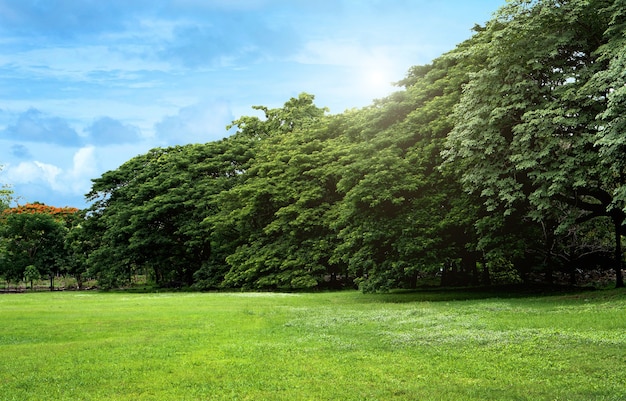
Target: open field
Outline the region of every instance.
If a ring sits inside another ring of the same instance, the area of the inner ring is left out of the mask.
[[[609,290],[574,294],[516,298],[472,293],[447,295],[439,292],[365,295],[357,292],[306,294],[236,293],[154,293],[150,294],[77,292],[9,294],[0,295],[0,400],[404,400],[626,400],[626,290]]]

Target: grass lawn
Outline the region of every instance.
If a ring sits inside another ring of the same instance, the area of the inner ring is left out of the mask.
[[[424,293],[364,294],[353,292],[306,294],[236,293],[156,293],[150,294],[77,292],[0,294],[0,400],[446,400],[626,400],[626,290],[609,290],[574,294],[533,297],[485,296],[475,293]]]

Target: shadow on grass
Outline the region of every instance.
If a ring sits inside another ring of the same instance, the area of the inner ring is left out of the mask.
[[[465,301],[487,299],[518,299],[544,297],[551,297],[562,300],[574,299],[597,300],[608,301],[615,299],[626,297],[626,288],[604,288],[567,286],[543,285],[539,284],[535,285],[513,284],[509,285],[482,287],[444,287],[436,286],[407,290],[393,290],[388,292],[374,293],[364,293],[352,290],[322,291],[286,291],[290,293],[321,293],[328,292],[345,293],[357,303],[400,303]],[[227,293],[235,292],[240,293],[245,291],[234,289],[229,290],[201,291],[190,287],[178,288],[166,288],[153,285],[138,285],[122,288],[103,290],[98,291],[108,293],[133,293],[137,294],[156,293],[185,293],[204,292]],[[265,291],[269,293],[285,291]]]
[[[362,301],[366,302],[387,303],[432,302],[439,302],[473,300],[496,298],[501,299],[517,299],[541,297],[579,298],[583,297],[587,299],[603,299],[620,298],[626,295],[626,289],[598,289],[591,287],[549,286],[505,285],[506,286],[479,287],[447,288],[438,287],[434,288],[424,288],[413,290],[396,290],[385,293],[361,294]]]

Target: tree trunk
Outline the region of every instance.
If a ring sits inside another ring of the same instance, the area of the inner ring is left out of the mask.
[[[491,286],[491,279],[489,270],[487,264],[487,262],[484,257],[482,260],[482,276],[481,280],[483,285]]]
[[[577,282],[576,269],[574,265],[570,265],[569,268],[569,281],[571,285],[576,285]]]
[[[551,225],[547,227],[544,224],[544,229],[545,247],[544,251],[545,253],[543,261],[543,266],[545,270],[545,280],[548,285],[554,285],[554,273],[552,259],[552,253],[556,239]]]
[[[624,280],[622,272],[622,258],[621,235],[621,229],[622,221],[620,219],[614,218],[613,221],[615,225],[615,262],[616,284],[616,288],[624,288]]]
[[[478,259],[476,253],[468,250],[462,250],[462,260],[461,262],[463,269],[467,275],[469,275],[469,284],[474,286],[479,285],[480,281],[479,273],[477,265]]]

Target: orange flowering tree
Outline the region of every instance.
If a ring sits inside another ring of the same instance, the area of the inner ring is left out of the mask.
[[[0,275],[4,277],[7,282],[18,282],[23,280],[26,266],[35,266],[41,275],[50,277],[51,290],[54,286],[54,278],[67,264],[67,254],[65,244],[65,239],[71,226],[79,214],[79,209],[66,207],[60,208],[38,203],[27,204],[3,210],[0,214],[0,238],[2,242],[2,252],[0,258]]]
[[[42,203],[36,202],[34,203],[27,203],[23,205],[19,205],[16,207],[6,209],[2,211],[2,215],[17,214],[48,214],[55,218],[55,220],[60,220],[67,222],[73,219],[77,215],[80,210],[73,207],[58,207],[46,205]]]

